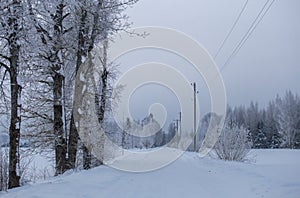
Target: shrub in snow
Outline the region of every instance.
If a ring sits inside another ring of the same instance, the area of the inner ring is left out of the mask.
[[[248,130],[242,127],[239,127],[235,126],[231,127],[225,126],[223,129],[221,134],[216,144],[215,145],[215,152],[218,158],[223,160],[236,161],[244,161],[251,148],[251,144],[248,139]]]

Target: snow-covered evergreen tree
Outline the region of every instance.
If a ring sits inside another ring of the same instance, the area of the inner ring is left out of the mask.
[[[279,148],[282,142],[282,136],[279,132],[279,127],[280,127],[278,118],[279,114],[279,111],[276,105],[272,100],[268,105],[266,110],[266,114],[264,122],[265,123],[264,128],[268,141],[268,148]]]
[[[257,125],[257,130],[255,138],[254,136],[253,147],[256,148],[260,148],[258,149],[264,148],[268,148],[268,143],[267,136],[265,132],[265,126],[263,121],[259,121]]]

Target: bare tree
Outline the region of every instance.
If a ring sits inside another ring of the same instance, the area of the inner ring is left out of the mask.
[[[18,187],[20,178],[17,171],[17,165],[19,161],[18,151],[20,139],[21,113],[21,93],[22,89],[18,79],[21,62],[21,45],[24,39],[26,30],[24,26],[24,18],[23,18],[26,14],[25,7],[22,1],[18,0],[14,0],[12,1],[1,1],[0,10],[0,36],[1,34],[0,41],[1,50],[0,55],[0,66],[4,71],[1,86],[3,85],[3,81],[8,73],[9,77],[10,85],[10,121],[9,134],[10,138],[9,161],[9,180],[8,187],[11,188]]]

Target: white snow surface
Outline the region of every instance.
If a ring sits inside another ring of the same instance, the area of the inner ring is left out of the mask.
[[[49,180],[0,193],[0,198],[65,198],[69,197],[76,198],[96,198],[100,197],[109,198],[141,198],[153,198],[201,197],[208,198],[258,198],[262,197],[267,198],[300,198],[300,150],[253,150],[251,154],[251,158],[250,162],[228,162],[215,159],[208,156],[204,158],[200,159],[197,154],[188,152],[184,153],[179,159],[167,166],[158,170],[144,173],[133,173],[116,170],[107,166],[103,166],[86,171],[82,171],[71,173],[69,172],[61,176],[53,178]]]

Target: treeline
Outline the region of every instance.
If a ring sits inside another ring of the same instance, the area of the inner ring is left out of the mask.
[[[298,95],[294,94],[290,91],[287,91],[283,97],[277,96],[274,100],[270,101],[268,105],[264,108],[259,109],[258,103],[251,102],[249,107],[242,106],[231,108],[233,107],[228,106],[225,126],[231,128],[238,127],[248,129],[248,139],[251,143],[253,148],[281,148],[300,149],[300,99]],[[199,139],[203,139],[203,133],[205,133],[209,120],[212,115],[210,112],[201,121],[203,128],[198,132]]]
[[[9,134],[9,175],[8,188],[20,186],[20,177],[18,168],[20,139],[26,137],[38,147],[52,147],[55,151],[55,161],[56,175],[61,174],[67,170],[75,168],[78,153],[78,149],[82,149],[84,158],[84,168],[91,168],[91,155],[88,149],[81,145],[78,136],[73,117],[73,101],[74,83],[79,67],[89,55],[96,45],[100,45],[103,52],[98,58],[102,61],[101,77],[95,102],[99,105],[99,121],[102,122],[104,118],[104,112],[109,108],[107,104],[110,94],[110,82],[114,75],[112,66],[106,59],[107,41],[118,31],[126,30],[129,24],[124,11],[127,7],[133,5],[138,0],[63,0],[51,1],[29,0],[1,0],[0,7],[0,97],[0,113],[2,126]]]
[[[123,126],[119,126],[115,121],[106,121],[104,124],[106,134],[114,143],[122,148],[127,149],[146,149],[160,147],[165,145],[172,141],[176,134],[177,130],[175,124],[171,123],[167,131],[164,131],[158,122],[156,121],[154,116],[151,114],[140,120],[131,120],[128,118],[124,121]]]
[[[259,108],[258,103],[251,102],[249,106],[244,106],[232,107],[228,105],[226,118],[223,130],[246,131],[247,141],[239,144],[245,144],[249,145],[253,148],[260,149],[268,149],[283,148],[300,149],[300,99],[298,95],[294,94],[290,91],[287,91],[283,97],[277,96],[274,100],[270,101],[265,108]],[[107,135],[110,139],[121,147],[126,149],[139,148],[153,148],[166,145],[173,141],[176,141],[176,136],[179,132],[179,127],[176,122],[169,123],[169,126],[167,130],[163,130],[151,113],[150,115],[141,120],[134,120],[126,119],[120,128],[115,121],[105,121],[105,130]],[[217,117],[219,116],[213,113],[208,113],[202,118],[197,131],[197,140],[196,144],[197,150],[199,149],[205,136],[211,117]],[[145,137],[144,138],[132,135],[130,134],[145,134],[149,131],[156,131],[156,134]],[[193,151],[193,141],[192,144],[187,148],[189,151]],[[237,137],[231,133],[231,137]],[[186,135],[191,135],[184,132],[182,132]]]

